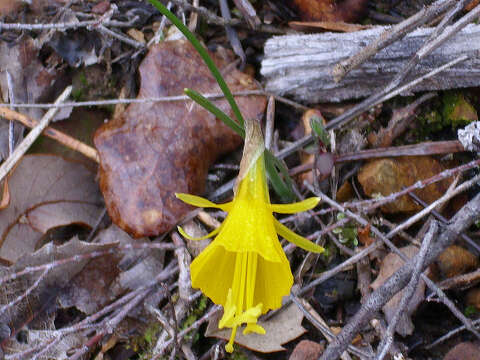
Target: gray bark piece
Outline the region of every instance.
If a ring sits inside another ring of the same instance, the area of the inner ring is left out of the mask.
[[[376,27],[371,29],[349,33],[327,33],[311,35],[290,35],[274,37],[266,42],[264,51],[265,55],[261,68],[261,73],[265,78],[266,90],[275,94],[293,96],[296,100],[308,103],[325,102],[337,102],[345,100],[366,97],[381,90],[424,43],[434,28],[420,28],[407,35],[402,39],[383,49],[370,60],[351,72],[338,84],[333,80],[332,69],[339,62],[355,54],[363,47],[380,36],[387,27]],[[427,90],[440,90],[476,86],[480,85],[480,25],[470,24],[418,64],[414,71],[407,77],[406,81],[416,78],[462,55],[469,55],[468,59],[453,66],[413,88],[413,92]]]

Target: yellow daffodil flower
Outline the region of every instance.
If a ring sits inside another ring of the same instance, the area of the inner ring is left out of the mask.
[[[192,238],[179,226],[179,231],[185,237],[192,240],[200,240],[217,235],[205,249],[190,265],[192,287],[198,288],[215,303],[223,305],[224,313],[219,323],[219,328],[229,327],[233,330],[225,350],[232,352],[237,328],[245,324],[244,334],[252,332],[265,335],[265,329],[257,324],[258,316],[281,306],[282,297],[289,294],[293,279],[288,260],[279,242],[277,234],[298,246],[309,251],[320,253],[325,249],[290,230],[273,217],[272,212],[287,214],[305,211],[313,208],[319,203],[319,198],[310,198],[300,202],[291,204],[271,204],[267,187],[263,154],[264,148],[260,127],[255,123],[247,127],[246,143],[240,168],[240,172],[233,201],[223,204],[216,204],[198,196],[186,194],[175,194],[179,199],[194,206],[218,208],[229,213],[221,226],[206,236],[199,238]]]

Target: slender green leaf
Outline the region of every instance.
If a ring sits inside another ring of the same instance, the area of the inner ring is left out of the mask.
[[[239,108],[229,88],[208,52],[198,40],[180,20],[162,4],[157,0],[148,0],[153,5],[177,27],[192,44],[198,52],[216,80],[230,105],[234,114],[238,121],[235,121],[202,95],[190,89],[185,90],[186,95],[213,114],[236,132],[243,138],[245,137],[244,124],[244,120]],[[270,151],[266,150],[266,170],[271,183],[274,189],[281,198],[286,202],[292,201],[295,197],[292,190],[293,185],[287,170],[281,161],[276,158]],[[278,171],[280,171],[281,177]]]
[[[198,52],[213,75],[230,105],[235,116],[239,124],[243,127],[244,120],[239,108],[231,92],[214,62],[204,47],[190,30],[171,12],[161,3],[157,0],[148,0],[153,5],[177,27],[192,44]]]
[[[184,89],[185,94],[188,96],[198,104],[210,112],[225,123],[228,126],[243,138],[245,138],[245,132],[243,128],[236,122],[230,117],[201,94],[191,89]]]
[[[325,129],[321,118],[317,116],[313,116],[310,120],[310,124],[311,128],[316,135],[317,135],[319,139],[323,144],[325,146],[329,146],[330,142],[329,136],[327,131]]]
[[[293,184],[287,170],[281,161],[276,158],[269,150],[265,150],[265,158],[266,170],[270,181],[276,193],[281,197],[284,202],[291,202],[296,198],[292,190]],[[279,172],[283,175],[283,180],[279,173]]]

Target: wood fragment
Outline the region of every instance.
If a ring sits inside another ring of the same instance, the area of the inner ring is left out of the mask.
[[[293,96],[296,100],[309,103],[322,102],[335,102],[367,96],[382,90],[385,84],[389,82],[430,36],[434,28],[419,28],[402,39],[380,51],[371,59],[350,72],[348,76],[338,83],[334,81],[332,70],[334,65],[356,53],[368,44],[378,38],[387,28],[382,26],[351,33],[327,33],[312,35],[291,35],[274,37],[265,43],[265,57],[262,63],[261,74],[266,78],[266,90],[275,94]],[[409,81],[456,58],[460,55],[467,55],[468,59],[422,82],[401,95],[409,95],[413,92],[428,90],[440,90],[480,85],[480,72],[476,71],[480,66],[480,25],[471,24],[456,34],[419,63],[416,69],[405,80]]]

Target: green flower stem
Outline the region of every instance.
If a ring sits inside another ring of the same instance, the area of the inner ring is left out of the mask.
[[[245,130],[236,122],[224,112],[216,106],[209,100],[199,93],[191,89],[186,88],[188,89],[184,89],[184,93],[197,103],[217,117],[217,118],[221,120],[228,126],[244,139],[245,137]]]
[[[276,158],[269,150],[265,150],[265,154],[266,170],[270,181],[276,193],[286,202],[291,202],[294,197],[292,190],[292,183],[287,170],[281,161]],[[184,93],[197,103],[216,116],[243,138],[245,138],[245,131],[225,113],[202,95],[199,93],[191,89],[185,89]],[[283,176],[284,181],[276,169],[278,169]]]
[[[239,108],[238,107],[231,92],[215,64],[205,48],[201,44],[190,30],[171,12],[162,4],[157,0],[148,0],[153,5],[176,26],[191,43],[195,48],[203,59],[209,69],[216,80],[230,105],[235,116],[240,126],[244,127],[244,120]]]

